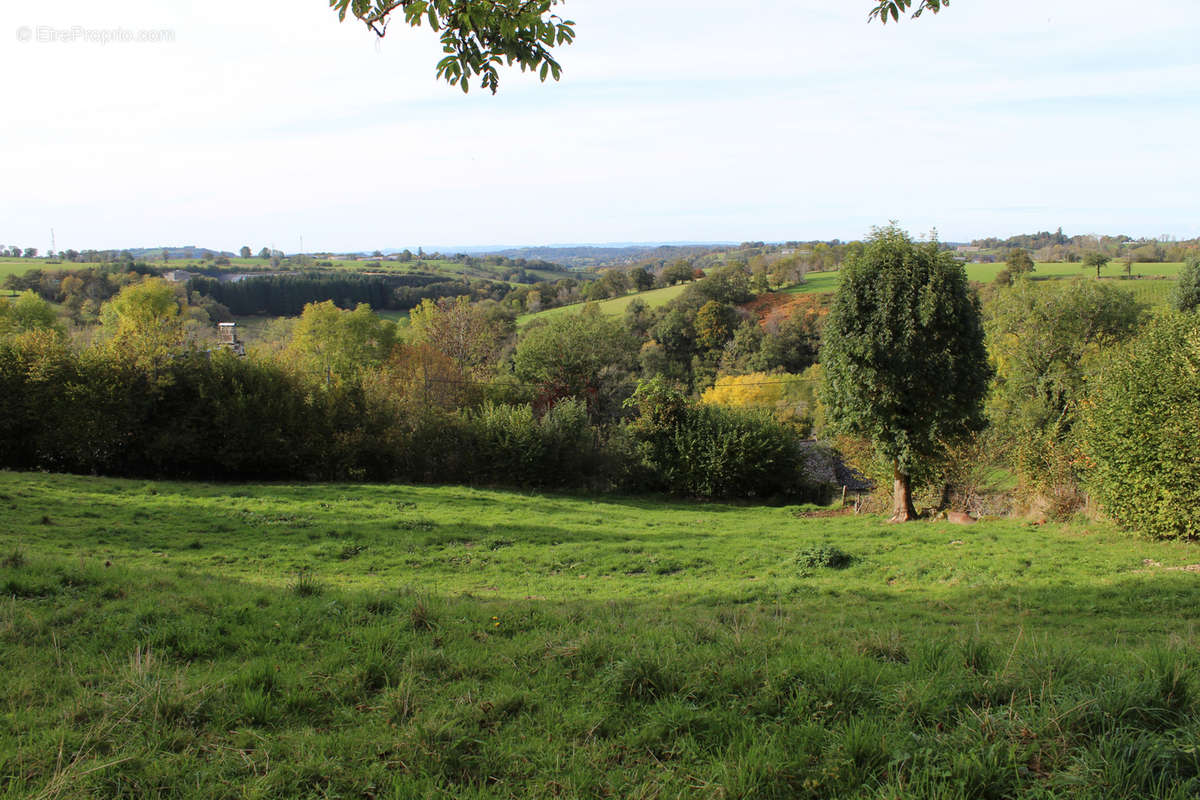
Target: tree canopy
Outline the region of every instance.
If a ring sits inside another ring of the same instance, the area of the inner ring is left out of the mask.
[[[1177,284],[1171,295],[1170,300],[1173,307],[1180,311],[1191,311],[1200,309],[1200,255],[1194,255],[1188,261],[1179,276]]]
[[[480,76],[480,87],[495,93],[499,85],[498,65],[516,65],[523,71],[534,71],[543,82],[549,77],[558,81],[563,69],[550,51],[555,47],[571,43],[576,35],[574,22],[554,13],[554,8],[567,0],[328,0],[342,22],[350,15],[364,23],[371,32],[382,38],[394,18],[401,18],[406,25],[415,28],[427,25],[440,35],[444,56],[437,64],[437,77],[468,92],[472,78]],[[875,5],[868,14],[868,20],[897,21],[911,10],[914,19],[927,11],[937,14],[950,0],[873,0]]]
[[[842,270],[842,278],[824,328],[820,362],[826,375],[821,395],[833,430],[870,440],[880,458],[892,467],[895,489],[893,521],[904,521],[917,516],[911,498],[910,477],[938,461],[948,444],[983,426],[982,403],[991,377],[978,301],[969,289],[964,268],[934,242],[919,245],[895,225],[874,231],[862,255],[852,258]]]

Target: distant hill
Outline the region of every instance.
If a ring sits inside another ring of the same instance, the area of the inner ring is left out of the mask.
[[[671,261],[683,258],[692,258],[716,251],[727,249],[736,243],[672,244],[653,244],[607,245],[573,245],[511,248],[495,253],[510,258],[538,259],[563,264],[574,269],[602,267],[627,266],[651,260]]]

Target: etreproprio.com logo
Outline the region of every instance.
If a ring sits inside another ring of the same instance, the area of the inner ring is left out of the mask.
[[[175,31],[171,29],[134,29],[121,27],[111,28],[94,28],[82,26],[63,27],[44,25],[36,26],[19,26],[16,31],[17,41],[23,43],[52,44],[91,44],[106,45],[110,44],[161,43],[173,43],[175,39]]]

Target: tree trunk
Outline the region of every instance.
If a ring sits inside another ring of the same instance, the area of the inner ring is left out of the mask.
[[[893,514],[889,522],[904,522],[916,519],[917,515],[912,500],[909,476],[900,471],[898,464],[894,464],[893,468],[894,478],[893,505]]]

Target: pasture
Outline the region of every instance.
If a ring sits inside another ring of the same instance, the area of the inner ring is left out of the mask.
[[[1200,597],[1196,545],[1132,540],[1099,523],[1036,526],[995,520],[968,527],[926,521],[903,526],[807,507],[761,507],[659,499],[532,494],[456,487],[343,485],[206,485],[0,473],[0,797],[432,797],[943,798],[956,797],[1185,798],[1200,790],[1197,710]]]
[[[64,268],[58,264],[51,265],[44,259],[39,258],[29,259],[22,258],[0,257],[0,281],[10,275],[21,275],[33,269],[53,268],[57,269]]]
[[[1080,263],[1058,262],[1036,262],[1033,277],[1043,279],[1052,278],[1095,277],[1095,268],[1087,268]],[[1165,277],[1172,278],[1178,275],[1184,265],[1179,262],[1167,262],[1163,263],[1134,263],[1131,267],[1131,275],[1135,277]],[[996,263],[966,264],[966,269],[969,280],[987,283],[993,281],[998,273],[1007,266],[1001,261]],[[1100,271],[1102,278],[1117,278],[1125,275],[1125,263],[1118,259],[1114,259]]]
[[[512,268],[483,263],[473,266],[446,259],[431,259],[408,262],[380,261],[378,266],[372,266],[377,260],[365,261],[334,259],[329,261],[333,266],[321,268],[361,272],[380,272],[394,274],[422,273],[444,276],[448,279],[481,279],[501,281],[504,273]],[[44,258],[26,259],[22,258],[0,257],[0,280],[11,274],[22,274],[33,269],[67,270],[103,266],[98,263],[49,262]],[[164,263],[160,258],[146,257],[144,262],[163,270],[193,270],[211,267],[211,264],[197,260],[173,259]],[[227,271],[262,270],[269,267],[269,262],[262,259],[234,257],[230,259],[230,265],[219,268]],[[538,270],[527,270],[539,280],[556,280],[567,277],[569,273]],[[288,270],[297,268],[284,265],[279,269]],[[328,260],[314,258],[314,264],[318,261],[324,263]]]
[[[322,268],[361,272],[376,272],[394,274],[410,274],[414,273],[442,275],[448,279],[455,278],[501,281],[503,274],[515,268],[511,266],[501,266],[481,261],[474,266],[448,259],[428,259],[403,262],[370,258],[361,260],[331,259],[313,257],[313,262],[329,263],[333,266]],[[230,259],[232,265],[226,269],[233,270],[251,268],[260,269],[270,262],[256,258],[244,259],[236,257]],[[530,269],[528,273],[540,280],[556,280],[567,277],[569,273]],[[171,268],[187,269],[187,266],[176,266],[176,262],[171,261]]]
[[[677,284],[677,285],[644,291],[596,302],[592,305],[597,306],[602,314],[613,316],[622,315],[634,299],[641,299],[650,308],[660,307],[683,293],[688,284]],[[588,303],[577,303],[530,314],[521,315],[517,321],[519,327],[523,327],[536,319],[545,319],[564,314],[575,313],[583,309]]]

